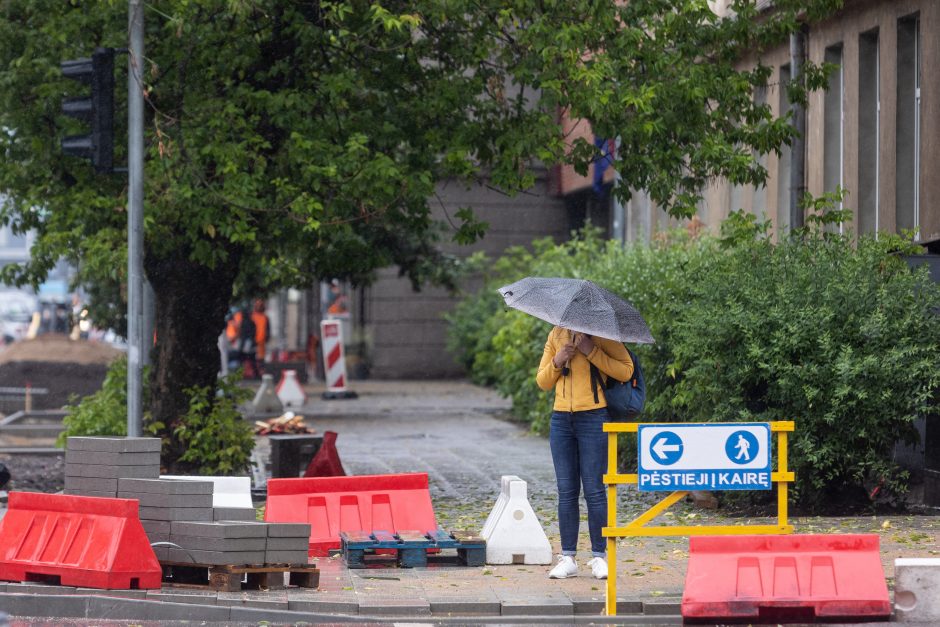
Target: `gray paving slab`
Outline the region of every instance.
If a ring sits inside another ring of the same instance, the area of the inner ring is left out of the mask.
[[[308,598],[304,597],[300,598],[289,597],[289,610],[307,613],[317,613],[357,615],[359,611],[359,604],[357,600],[343,600],[322,598],[322,594],[319,598]]]
[[[78,591],[76,587],[27,582],[19,583],[15,582],[6,583],[6,592],[12,594],[37,594],[60,595],[72,595]]]
[[[146,598],[149,600],[165,602],[206,605],[218,605],[216,593],[180,590],[170,588],[156,591],[149,591]]]
[[[267,523],[268,527],[268,533],[267,534],[269,538],[309,538],[311,531],[311,525],[306,523]]]
[[[576,615],[596,615],[602,613],[606,605],[606,596],[601,592],[599,595],[589,596],[571,596],[570,598],[573,605],[573,610]],[[634,614],[641,614],[643,610],[643,605],[642,601],[632,599],[618,598],[617,605],[617,611],[618,615]]]
[[[436,600],[434,597],[430,597],[429,601],[431,612],[434,615],[482,616],[487,615],[499,615],[501,611],[501,603],[497,600],[483,601],[470,598],[452,598]]]
[[[92,618],[120,620],[125,619],[141,620],[144,616],[150,621],[171,620],[210,621],[228,622],[230,618],[230,608],[226,606],[206,605],[108,597],[94,596],[87,599],[87,617]]]
[[[360,598],[359,605],[359,616],[397,617],[402,616],[411,617],[432,616],[429,602],[422,599],[412,599],[399,597],[382,597],[371,595],[365,598]]]
[[[65,455],[66,466],[73,464],[85,464],[131,466],[137,466],[154,465],[159,467],[160,461],[160,452],[116,452],[73,450],[67,449]]]
[[[214,538],[187,536],[171,533],[168,540],[186,549],[193,549],[207,551],[226,551],[230,552],[243,551],[265,551],[267,538]]]
[[[233,538],[248,537],[263,538],[267,537],[267,525],[262,523],[242,522],[198,522],[172,521],[171,526],[171,534],[198,537]]]
[[[71,490],[67,489],[63,493],[70,496],[82,496],[100,498],[117,498],[115,491],[106,491],[108,492],[90,490],[76,489]]]
[[[68,464],[65,469],[65,476],[84,477],[89,478],[93,477],[104,478],[154,478],[159,476],[159,466],[145,465],[147,466],[120,466],[85,464]]]
[[[0,596],[0,607],[3,611],[12,616],[75,618],[82,618],[86,616],[87,598],[79,595],[21,594],[6,593]]]
[[[362,619],[356,616],[345,616],[337,615],[304,613],[280,610],[233,606],[227,608],[230,612],[230,619],[233,623],[239,621],[256,623],[263,622],[268,623],[275,622],[279,623],[298,624],[311,623],[315,624],[328,623],[361,623]]]
[[[185,494],[213,494],[213,485],[212,481],[176,480],[156,478],[120,478],[118,485],[118,491],[180,495]]]
[[[71,489],[84,490],[90,490],[117,493],[118,479],[114,478],[84,477],[70,476],[66,475],[64,485],[66,491]]]
[[[213,507],[213,520],[220,521],[254,521],[257,517],[257,511],[253,508],[221,507]]]
[[[264,555],[264,563],[273,564],[307,565],[309,559],[307,550],[294,551],[288,550],[265,550]]]
[[[243,607],[267,608],[279,610],[289,610],[289,601],[286,593],[277,591],[268,591],[266,592],[219,592],[217,601],[218,605],[223,605]]]
[[[225,565],[256,565],[264,563],[264,551],[219,551],[171,548],[167,549],[168,561],[187,562],[191,561],[198,564]]]
[[[88,596],[94,595],[103,596],[110,596],[126,598],[134,598],[143,599],[147,598],[149,591],[144,589],[122,590],[110,590],[91,588],[84,588],[80,587],[76,589],[76,594]]]
[[[266,550],[277,551],[283,550],[290,551],[302,551],[306,552],[308,549],[309,539],[307,536],[298,538],[288,538],[272,537],[268,536],[266,543]]]
[[[73,436],[66,439],[66,450],[81,451],[116,452],[135,452],[139,453],[152,452],[160,452],[162,445],[161,438],[152,438],[140,437],[136,438],[120,437]]]
[[[170,534],[166,533],[159,533],[147,532],[146,534],[148,539],[151,543],[158,542],[170,542]]]
[[[175,494],[136,492],[118,490],[118,498],[138,499],[141,507],[152,507],[169,508],[182,507],[191,508],[195,507],[204,508],[212,508],[212,494]]]
[[[149,535],[150,533],[163,534],[169,536],[171,529],[171,525],[170,521],[158,520],[150,520],[141,518],[141,523],[145,531]]]
[[[570,596],[573,608],[573,614],[578,615],[582,614],[595,615],[600,614],[604,609],[606,604],[604,595],[590,597],[578,596]],[[620,603],[618,601],[618,613],[624,613],[621,609]]]
[[[501,604],[501,616],[569,616],[574,614],[573,604],[570,600],[558,598],[540,598],[534,595],[531,599],[503,600]]]
[[[197,521],[212,522],[212,509],[209,507],[150,507],[140,506],[140,518],[152,520],[181,521]]]
[[[677,615],[681,614],[681,599],[661,599],[663,600],[647,601],[642,601],[642,613],[645,615],[654,615],[658,616],[669,615]]]

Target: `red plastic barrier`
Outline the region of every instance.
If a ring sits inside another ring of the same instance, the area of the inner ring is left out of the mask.
[[[340,549],[340,531],[428,531],[438,529],[430,497],[427,473],[334,477],[272,479],[268,481],[268,495],[264,520],[272,522],[302,522],[311,524],[309,551],[310,556],[327,556],[330,549]]]
[[[109,589],[134,589],[161,588],[162,571],[139,519],[137,500],[15,492],[9,494],[9,510],[0,523],[0,581],[57,581],[62,585]]]
[[[846,534],[842,535],[730,536],[690,537],[690,553],[681,611],[686,622],[752,621],[757,622],[812,622],[817,619],[860,620],[887,619],[891,612],[885,577],[879,554],[879,537],[872,534]]]
[[[332,431],[324,431],[322,444],[304,472],[303,477],[307,478],[318,477],[346,476],[346,473],[341,463],[336,445],[337,433]]]

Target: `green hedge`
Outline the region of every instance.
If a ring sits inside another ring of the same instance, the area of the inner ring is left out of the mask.
[[[854,491],[881,485],[881,494],[903,494],[908,476],[891,461],[895,442],[917,437],[911,425],[916,417],[938,409],[933,393],[940,381],[934,358],[940,343],[940,318],[929,310],[940,305],[940,290],[922,273],[912,273],[894,251],[907,246],[897,237],[863,238],[857,243],[838,235],[802,233],[800,237],[774,245],[752,223],[732,221],[727,238],[691,238],[680,229],[649,245],[624,247],[599,239],[596,232],[581,233],[565,244],[537,241],[531,254],[516,248],[492,266],[481,293],[465,300],[451,317],[451,348],[476,382],[494,386],[513,401],[513,412],[540,433],[546,432],[552,399],[536,387],[534,377],[550,325],[504,306],[495,288],[527,275],[588,278],[628,299],[643,313],[658,343],[635,348],[647,376],[648,400],[645,422],[796,420],[789,461],[798,478],[793,494],[796,503],[812,510]],[[635,465],[635,450],[628,445],[623,456]]]

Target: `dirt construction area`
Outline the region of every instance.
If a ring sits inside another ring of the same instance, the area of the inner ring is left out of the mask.
[[[63,335],[50,334],[15,343],[0,350],[0,388],[24,388],[28,386],[37,391],[32,396],[32,409],[58,409],[67,404],[72,396],[84,396],[96,392],[100,387],[110,363],[122,353],[107,344],[79,340],[74,341]],[[23,408],[19,393],[0,394],[0,414],[9,414]]]

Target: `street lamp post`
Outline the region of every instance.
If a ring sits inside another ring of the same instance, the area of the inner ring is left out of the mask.
[[[143,86],[144,30],[143,0],[129,0],[128,28],[129,35],[128,114],[128,310],[127,314],[128,334],[128,370],[127,437],[140,437],[142,433],[142,363],[144,348],[142,328],[143,324],[143,182],[144,178],[143,143]]]

